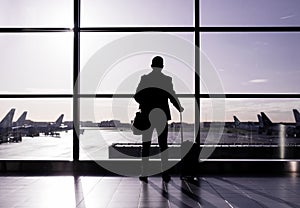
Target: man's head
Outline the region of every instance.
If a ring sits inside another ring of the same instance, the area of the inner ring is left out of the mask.
[[[163,58],[159,56],[157,56],[153,58],[152,61],[151,67],[154,69],[158,69],[162,70],[164,66],[163,63]]]

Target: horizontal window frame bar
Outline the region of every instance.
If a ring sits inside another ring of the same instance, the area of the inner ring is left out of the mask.
[[[80,32],[195,32],[197,28],[193,27],[81,27],[80,30]]]
[[[300,98],[300,94],[200,94],[199,97],[202,98]]]
[[[133,98],[134,94],[80,94],[76,95],[70,94],[0,94],[0,98],[12,98],[10,99],[19,98],[72,98],[76,97],[81,98]],[[193,94],[178,94],[176,95],[180,98],[300,98],[300,94],[201,94],[197,95]]]
[[[8,98],[12,99],[17,98],[72,98],[74,97],[73,94],[0,94],[0,98]]]
[[[249,27],[243,26],[245,27],[201,27],[197,28],[197,31],[200,32],[300,32],[300,28],[299,26],[287,27],[289,26],[277,27],[279,26],[273,27],[269,26],[265,27]]]
[[[133,98],[134,94],[82,94],[78,95],[79,97],[80,98]],[[176,95],[180,98],[195,98],[195,94],[178,94]]]
[[[220,26],[216,27],[188,27],[182,26],[184,27],[82,27],[78,29],[78,32],[205,32],[262,32],[300,32],[300,26],[284,26],[280,27],[278,26],[272,27],[273,26],[262,27],[264,26],[258,27],[248,27],[244,26],[240,27],[225,27]],[[28,27],[21,28],[0,28],[0,33],[31,33],[38,32],[36,33],[47,32],[74,32],[74,28],[57,28],[53,27],[45,28],[26,28]]]
[[[73,32],[73,29],[71,28],[0,28],[0,33],[36,33],[53,32]]]

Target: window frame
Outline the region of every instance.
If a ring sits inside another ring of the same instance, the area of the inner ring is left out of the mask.
[[[300,27],[296,26],[289,27],[285,26],[267,27],[263,26],[257,27],[245,27],[241,26],[235,27],[229,26],[219,27],[204,27],[200,26],[200,0],[194,0],[194,26],[180,27],[81,27],[80,22],[80,14],[81,0],[73,0],[74,8],[73,29],[67,28],[34,28],[30,27],[18,28],[0,28],[0,34],[5,33],[50,33],[52,32],[73,33],[73,94],[0,94],[0,98],[37,98],[73,98],[73,162],[79,162],[79,138],[75,130],[80,128],[80,98],[110,98],[114,97],[121,98],[131,98],[134,94],[81,94],[80,91],[79,77],[80,71],[80,36],[81,32],[194,32],[194,43],[196,48],[200,48],[201,34],[209,32],[209,33],[216,32],[236,32],[247,33],[264,32],[268,33],[285,32],[300,32]],[[195,48],[195,64],[194,87],[194,93],[186,94],[178,94],[179,98],[194,98],[195,110],[195,114],[194,118],[195,122],[195,141],[200,144],[200,100],[203,98],[264,98],[300,98],[300,93],[296,94],[246,94],[204,94],[200,93],[200,56],[199,51]],[[4,161],[0,157],[0,161]],[[300,159],[300,158],[292,158],[295,159]]]

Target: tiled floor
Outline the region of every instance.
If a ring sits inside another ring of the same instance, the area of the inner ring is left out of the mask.
[[[149,207],[153,208],[178,207],[190,208],[199,207],[269,207],[300,207],[300,183],[298,175],[289,175],[291,176],[273,177],[221,177],[216,176],[200,177],[199,181],[193,182],[182,181],[177,177],[173,177],[169,184],[162,183],[161,177],[149,177],[149,184],[141,183],[137,178],[129,177],[100,177],[82,176],[78,177],[66,176],[0,176],[0,207],[7,208],[19,207],[58,208],[73,208],[78,207],[83,208],[106,207],[113,208],[117,207],[124,208],[132,208],[137,207],[144,208]]]

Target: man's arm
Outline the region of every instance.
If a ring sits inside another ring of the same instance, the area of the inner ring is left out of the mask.
[[[136,90],[136,92],[134,96],[134,98],[136,101],[136,102],[140,104],[142,101],[142,97],[141,93],[142,95],[141,91],[144,87],[143,80],[143,76],[142,76],[140,81]]]
[[[176,108],[179,112],[183,112],[184,108],[182,107],[178,98],[173,88],[172,79],[173,78],[170,78],[170,82],[169,89],[168,91],[170,96],[169,98],[171,102]]]

